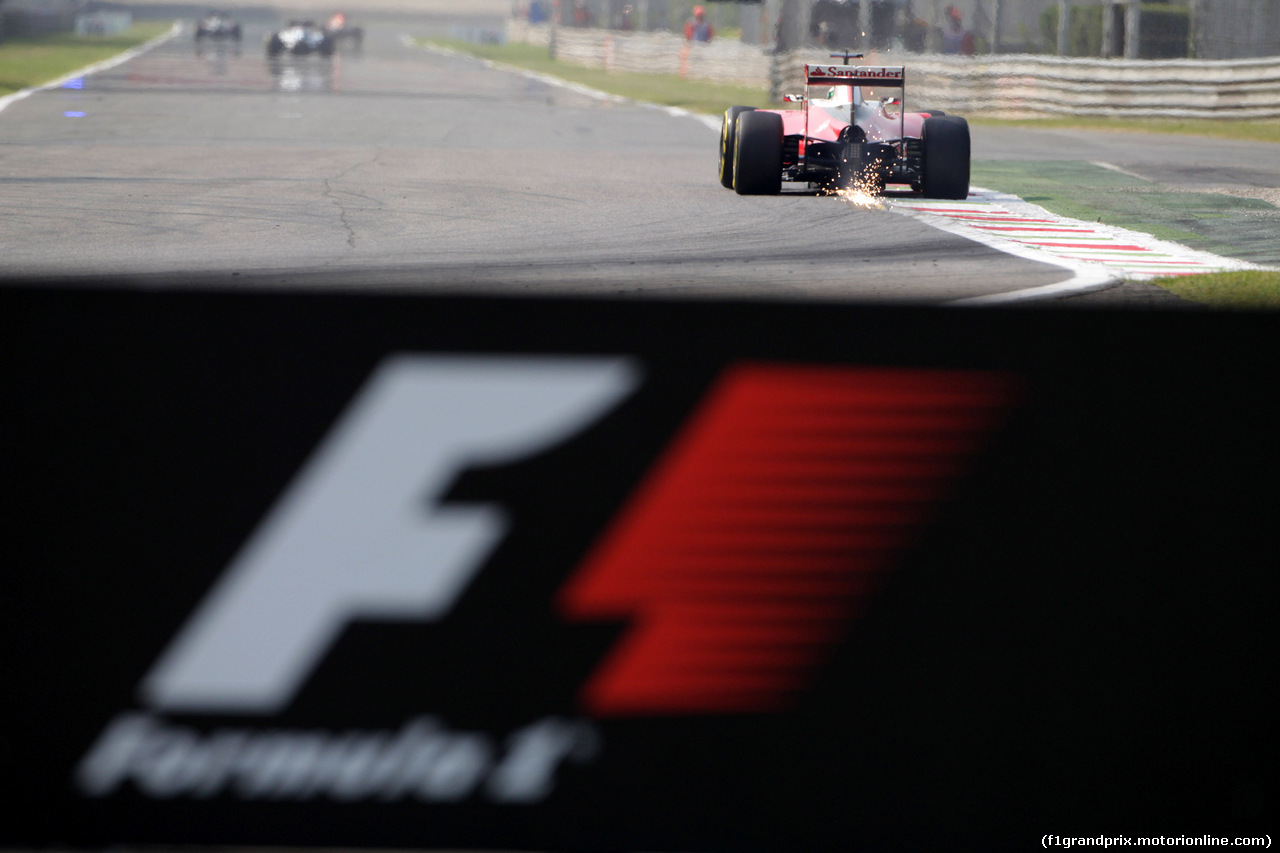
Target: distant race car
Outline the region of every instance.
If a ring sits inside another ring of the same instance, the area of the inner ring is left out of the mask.
[[[224,12],[211,11],[197,22],[194,39],[200,41],[206,39],[231,39],[237,41],[241,40],[241,30],[240,25]]]
[[[742,194],[779,194],[782,182],[805,182],[828,191],[860,189],[874,195],[883,192],[887,184],[903,184],[929,198],[964,199],[969,194],[970,138],[967,120],[938,111],[910,112],[905,111],[905,69],[901,66],[805,65],[805,94],[785,96],[785,101],[802,103],[801,109],[759,110],[744,106],[730,107],[723,116],[718,175],[723,186]],[[897,89],[899,94],[877,100],[863,98],[863,86],[874,90]],[[810,86],[829,86],[822,97],[813,96]],[[860,58],[861,54],[841,53],[831,58]]]
[[[343,12],[338,12],[333,15],[325,25],[325,30],[334,41],[336,45],[346,41],[352,43],[357,47],[361,47],[364,33],[362,28],[349,25]]]
[[[324,56],[331,56],[335,48],[335,40],[328,32],[311,21],[294,20],[286,27],[271,34],[267,41],[266,50],[268,57],[276,57],[286,54],[298,56],[302,55],[317,54]]]

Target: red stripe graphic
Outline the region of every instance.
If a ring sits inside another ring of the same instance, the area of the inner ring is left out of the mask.
[[[722,376],[561,592],[560,609],[570,620],[627,621],[630,627],[583,689],[582,702],[595,716],[768,711],[786,705],[870,596],[877,582],[1013,399],[1013,382],[1002,373],[739,365]]]
[[[948,208],[905,204],[895,205],[907,209],[930,213],[945,214],[959,214],[983,217],[997,215],[1012,216],[1007,210],[996,208],[986,204],[980,206],[976,204],[961,208]]]
[[[1078,243],[1045,242],[1037,240],[1024,241],[1029,245],[1064,248],[1101,249],[1112,251],[1147,252],[1151,249],[1142,246],[1118,244]]]
[[[974,225],[973,227],[988,231],[1000,231],[1023,232],[1076,234],[1093,234],[1098,232],[1087,229],[1056,228],[1048,227],[1027,227]]]
[[[1034,218],[1010,214],[1006,211],[982,211],[973,209],[957,210],[938,208],[918,207],[907,205],[899,205],[903,208],[931,214],[942,215],[955,219],[968,219],[980,221],[1003,222],[1015,222],[1061,224],[1052,219]]]
[[[1054,220],[1042,219],[1032,219],[1023,217],[1015,216],[975,215],[957,215],[949,215],[948,218],[959,220],[969,220],[985,222],[1027,223],[1046,224],[1054,224]]]

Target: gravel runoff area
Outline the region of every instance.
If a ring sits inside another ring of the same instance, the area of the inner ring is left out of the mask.
[[[1280,188],[1251,188],[1206,186],[1204,187],[1188,187],[1191,191],[1222,194],[1242,198],[1259,199],[1280,207]]]

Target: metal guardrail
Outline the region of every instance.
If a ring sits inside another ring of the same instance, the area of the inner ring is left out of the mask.
[[[1253,60],[1111,60],[1024,56],[965,58],[920,55],[896,59],[908,67],[909,95],[917,105],[925,100],[937,108],[999,116],[1057,116],[1068,115],[1239,119],[1280,117],[1280,58]]]
[[[74,24],[74,32],[78,35],[98,35],[103,36],[116,35],[124,32],[132,26],[132,14],[128,12],[113,12],[99,11],[91,13],[77,15]]]
[[[555,28],[555,56],[560,60],[574,64],[608,70],[674,74],[691,78],[749,86],[768,87],[773,58],[758,46],[727,40],[704,43],[689,43],[681,36],[664,32],[628,32],[600,29],[559,26]],[[533,25],[513,20],[508,28],[508,40],[550,47],[552,28],[547,25]]]
[[[1023,117],[1068,115],[1254,119],[1280,117],[1280,57],[1239,60],[1141,60],[1068,58],[1028,55],[950,56],[931,54],[881,54],[868,57],[867,62],[906,65],[910,102],[940,109],[1002,117]],[[622,33],[609,29],[555,27],[555,56],[565,62],[603,69],[680,74],[689,78],[763,88],[776,93],[799,91],[803,85],[803,63],[820,57],[824,50],[815,48],[776,54],[759,46],[729,40],[691,44],[671,33]],[[514,20],[508,25],[508,40],[550,46],[553,28]]]

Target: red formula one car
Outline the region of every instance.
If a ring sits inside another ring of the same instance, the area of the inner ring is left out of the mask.
[[[336,46],[345,41],[350,43],[357,48],[361,47],[364,33],[363,28],[348,24],[345,13],[337,12],[328,21],[325,26],[325,31],[333,41]]]
[[[759,110],[743,106],[729,107],[723,118],[718,175],[723,186],[742,194],[778,194],[783,181],[808,183],[828,191],[860,189],[872,194],[883,192],[887,184],[909,185],[912,190],[937,199],[964,199],[969,194],[970,138],[966,120],[937,111],[907,112],[904,107],[905,71],[902,66],[805,65],[805,94],[786,96],[785,101],[802,103],[801,109]],[[864,98],[863,86],[876,91],[897,90],[897,95],[876,99]],[[813,86],[827,87],[822,97],[810,93]],[[832,54],[833,58],[855,58],[856,54]]]

